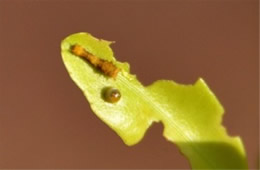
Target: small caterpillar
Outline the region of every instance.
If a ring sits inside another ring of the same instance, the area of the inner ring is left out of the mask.
[[[108,87],[104,89],[103,97],[105,100],[106,101],[110,103],[115,103],[119,101],[121,97],[121,94],[119,90],[115,88],[111,87]]]
[[[81,46],[76,44],[76,45],[71,46],[71,49],[70,49],[73,54],[86,59],[88,62],[96,68],[98,69],[106,75],[113,78],[116,78],[117,75],[120,70],[120,69],[115,66],[112,62],[101,59],[96,56],[95,56],[87,51],[82,47]]]

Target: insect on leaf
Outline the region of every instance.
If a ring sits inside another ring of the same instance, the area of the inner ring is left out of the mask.
[[[63,40],[61,45],[63,61],[72,79],[82,91],[87,99],[94,113],[121,137],[125,144],[130,146],[139,142],[153,122],[162,122],[164,126],[163,136],[168,140],[176,144],[185,157],[189,160],[193,169],[200,169],[204,168],[211,169],[242,169],[247,168],[247,163],[245,151],[240,137],[230,137],[221,123],[224,111],[222,106],[206,84],[202,79],[198,79],[194,85],[184,85],[168,80],[159,80],[146,87],[139,82],[134,75],[130,74],[128,63],[123,63],[116,60],[110,46],[112,42],[98,39],[87,33],[77,33],[69,36]]]

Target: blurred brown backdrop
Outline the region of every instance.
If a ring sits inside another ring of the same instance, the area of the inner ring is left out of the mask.
[[[112,46],[118,61],[128,61],[131,65],[131,72],[137,75],[142,82],[147,85],[158,79],[168,79],[187,84],[194,83],[198,77],[203,77],[220,100],[226,109],[226,113],[223,118],[223,124],[227,127],[229,134],[242,136],[248,155],[250,168],[257,168],[259,144],[258,93],[259,95],[258,74],[258,36],[258,0],[161,0],[144,1],[130,0],[123,1],[117,0],[106,1],[102,0],[59,0],[54,1],[42,0],[0,0],[0,168],[180,168],[189,168],[188,162],[179,152],[176,146],[166,141],[162,136],[163,125],[159,124],[153,125],[142,142],[132,147],[125,146],[119,137],[96,117],[92,112],[82,93],[70,79],[61,60],[60,51],[60,41],[71,33],[82,32],[89,32],[97,37],[109,40],[114,40],[118,42]]]

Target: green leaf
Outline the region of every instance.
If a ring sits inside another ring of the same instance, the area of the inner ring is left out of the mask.
[[[116,60],[110,47],[111,42],[95,38],[87,33],[78,33],[69,36],[61,43],[62,55],[64,63],[72,79],[83,92],[89,102],[92,109],[96,115],[118,134],[127,145],[133,145],[139,142],[153,122],[161,122],[165,125],[163,134],[166,139],[176,144],[184,155],[188,158],[193,169],[200,169],[204,168],[211,169],[230,169],[234,168],[239,169],[247,168],[246,154],[240,137],[229,137],[225,129],[221,124],[222,118],[224,111],[222,106],[203,80],[199,79],[194,85],[184,85],[178,84],[172,81],[164,80],[157,81],[145,88],[136,78],[135,75],[131,75],[129,71],[129,65]],[[101,71],[85,60],[73,54],[70,49],[76,43],[92,54],[103,60],[112,62],[115,66],[121,69],[116,78],[112,78],[107,76]],[[110,103],[105,100],[103,96],[103,91],[109,87],[113,87],[119,90],[121,94],[120,100],[115,103]]]

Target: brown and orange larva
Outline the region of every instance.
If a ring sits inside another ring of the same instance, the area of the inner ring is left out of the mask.
[[[106,75],[113,78],[116,78],[117,75],[120,70],[120,68],[116,67],[112,62],[101,59],[85,50],[84,48],[77,44],[70,47],[72,48],[70,49],[73,54],[83,58],[85,59],[92,65],[96,68],[98,69]]]

